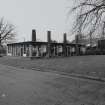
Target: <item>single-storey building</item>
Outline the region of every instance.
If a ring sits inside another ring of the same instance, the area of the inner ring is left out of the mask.
[[[69,56],[83,54],[85,53],[85,46],[78,43],[74,44],[68,42],[67,40],[66,33],[64,33],[64,35],[63,42],[61,43],[57,43],[59,42],[52,41],[51,36],[51,31],[48,31],[47,34],[47,42],[37,41],[36,40],[36,30],[32,30],[32,41],[21,42],[15,43],[7,44],[7,55],[10,56],[16,56],[31,57],[50,57],[65,56]]]

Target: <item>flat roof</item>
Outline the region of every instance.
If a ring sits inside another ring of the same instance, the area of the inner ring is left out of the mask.
[[[15,45],[28,44],[35,45],[33,44],[43,45],[41,44],[46,45],[49,43],[47,42],[42,42],[36,41],[38,42],[32,41],[27,41],[25,42],[20,42],[7,44],[7,46],[10,45]],[[52,42],[49,44],[59,45],[63,45],[65,43],[61,42],[63,43],[59,42],[61,43],[57,42]],[[66,43],[66,45],[76,45],[75,43]],[[78,44],[78,45],[83,46],[85,45],[82,44]]]

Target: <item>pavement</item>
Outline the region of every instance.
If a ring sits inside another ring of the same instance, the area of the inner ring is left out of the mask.
[[[0,64],[0,105],[104,105],[105,103],[105,82],[96,81],[88,79],[74,77],[63,75],[57,74],[59,73],[45,72],[36,71],[25,69],[21,69],[14,67],[4,65]]]

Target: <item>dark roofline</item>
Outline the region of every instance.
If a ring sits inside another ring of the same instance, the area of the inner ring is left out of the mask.
[[[37,42],[31,41],[28,41],[24,42],[20,42],[7,44],[8,45],[21,44],[29,44],[32,43],[30,44],[36,43],[43,44],[47,44],[47,42]]]
[[[47,42],[39,42],[31,41],[28,41],[24,42],[20,42],[7,44],[7,46],[10,45],[15,45],[20,44],[18,45],[25,44],[33,44],[31,45],[36,44],[42,45],[40,44],[47,45],[49,43]],[[60,43],[55,42],[51,42],[51,44],[59,45],[63,45],[65,43],[61,42],[63,43],[60,42]],[[71,45],[72,46],[77,44],[74,43],[66,43],[66,45]],[[82,46],[80,45],[84,46],[85,45],[79,44],[77,45]]]

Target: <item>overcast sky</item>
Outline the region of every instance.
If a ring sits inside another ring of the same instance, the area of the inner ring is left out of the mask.
[[[5,20],[9,20],[8,21],[16,26],[16,29],[18,33],[17,39],[18,37],[18,41],[23,41],[25,38],[26,42],[27,40],[31,40],[31,31],[32,29],[36,29],[37,33],[37,39],[44,40],[46,40],[46,32],[47,30],[51,30],[52,32],[52,38],[56,40],[62,40],[63,34],[64,32],[68,32],[70,30],[72,22],[73,17],[69,17],[69,20],[67,20],[68,7],[71,7],[72,5],[72,4],[71,0],[0,0],[0,17],[4,17]]]

